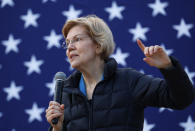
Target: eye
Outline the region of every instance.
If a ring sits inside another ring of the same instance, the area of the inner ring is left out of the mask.
[[[75,42],[79,42],[81,39],[82,38],[76,37],[75,40]]]

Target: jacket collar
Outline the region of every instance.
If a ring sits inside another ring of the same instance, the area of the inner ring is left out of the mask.
[[[109,79],[113,76],[115,72],[117,67],[117,63],[115,59],[113,58],[107,58],[109,59],[105,60],[104,73],[104,80],[108,80]],[[69,86],[76,88],[78,87],[81,76],[81,72],[80,71],[76,71],[71,74],[73,75],[70,75],[67,79],[65,83],[65,87],[71,87]]]
[[[106,80],[113,76],[115,72],[117,67],[117,63],[115,59],[114,58],[110,58],[106,60],[105,59],[104,73],[104,79]]]

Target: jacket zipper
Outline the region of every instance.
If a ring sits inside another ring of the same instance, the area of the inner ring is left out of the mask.
[[[103,82],[101,80],[96,86],[93,92],[91,102],[90,104],[89,101],[86,96],[82,94],[83,93],[79,91],[79,95],[81,95],[85,100],[86,101],[89,113],[89,124],[88,122],[89,126],[89,131],[93,131],[93,99],[95,98],[93,98],[95,90],[96,90],[97,86],[101,83]]]
[[[101,80],[96,86],[93,92],[92,96],[91,103],[87,102],[88,103],[89,111],[89,131],[93,131],[93,103],[94,97],[93,99],[95,91],[96,90],[98,85],[103,82]]]
[[[93,114],[92,109],[92,100],[90,104],[88,101],[89,109],[89,131],[92,131],[93,130],[92,125],[93,116],[92,112]]]
[[[84,99],[86,102],[89,113],[89,119],[88,123],[89,127],[88,125],[89,131],[92,131],[92,122],[93,118],[92,115],[93,117],[92,112],[93,114],[92,102],[93,98],[91,101],[91,105],[89,102],[89,101],[86,96],[82,94],[83,93],[79,91],[79,95],[81,95]]]

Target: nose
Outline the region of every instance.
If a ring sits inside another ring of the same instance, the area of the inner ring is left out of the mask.
[[[74,50],[75,49],[75,45],[71,42],[68,46],[67,49],[69,51]]]

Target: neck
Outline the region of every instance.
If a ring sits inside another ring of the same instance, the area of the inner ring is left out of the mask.
[[[88,66],[81,70],[80,71],[82,72],[84,80],[85,80],[86,87],[88,88],[95,87],[98,82],[101,81],[102,76],[104,69],[104,61],[100,59],[101,60],[98,60],[92,63]]]

